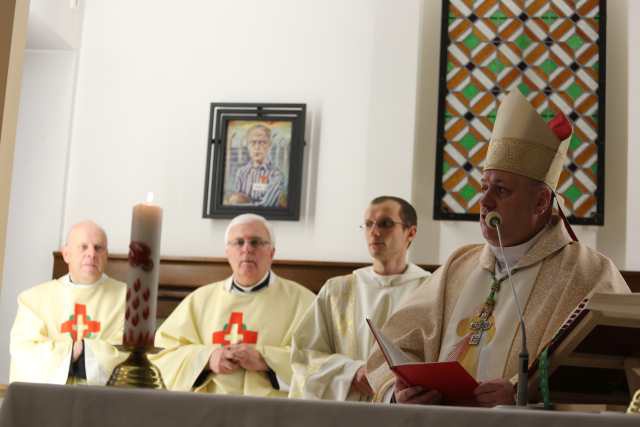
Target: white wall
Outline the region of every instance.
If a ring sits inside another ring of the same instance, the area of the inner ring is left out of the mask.
[[[625,268],[631,270],[640,270],[640,169],[637,164],[640,159],[640,97],[640,82],[638,78],[640,71],[640,28],[637,24],[640,16],[640,1],[628,1],[629,8],[627,16],[628,20],[629,37],[626,45],[628,53],[628,76],[633,76],[628,81],[628,119],[627,168],[628,175],[626,197],[627,205],[626,230],[627,239],[626,244],[627,249],[626,256]]]
[[[0,383],[6,383],[8,379],[9,356],[8,351],[9,333],[16,311],[16,299],[19,292],[51,277],[52,267],[52,252],[58,248],[63,215],[63,197],[70,126],[75,64],[75,53],[71,51],[28,51],[25,55],[20,108],[17,131],[8,225],[4,274],[0,298]]]
[[[132,1],[86,2],[65,217],[65,227],[82,218],[93,218],[108,230],[112,252],[124,252],[128,246],[131,206],[152,190],[165,210],[162,241],[164,255],[223,256],[223,233],[228,220],[201,219],[209,102],[307,102],[309,110],[305,173],[305,188],[301,222],[277,222],[274,229],[281,235],[276,256],[290,259],[367,260],[367,252],[358,227],[367,201],[374,196],[388,192],[411,197],[420,9],[420,1],[314,1],[284,0],[277,2],[250,0],[227,2],[194,1],[191,7],[177,7],[173,1]]]
[[[29,17],[27,33],[27,48],[34,49],[71,50],[79,47],[81,39],[82,25],[83,3],[79,0],[29,0]]]
[[[631,96],[628,84],[628,44],[629,30],[634,32],[633,27],[627,28],[627,22],[630,2],[626,0],[607,2],[608,19],[607,23],[606,116],[605,168],[605,226],[597,228],[597,248],[611,257],[620,268],[625,268],[626,253],[633,249],[627,245],[627,234],[626,219],[629,214],[627,203],[627,185],[632,183],[629,179],[627,168],[628,127],[637,117],[637,113],[627,110],[627,101]]]

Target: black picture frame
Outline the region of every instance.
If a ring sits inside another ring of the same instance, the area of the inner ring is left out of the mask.
[[[253,103],[211,103],[207,150],[203,208],[203,218],[232,218],[243,213],[255,213],[272,220],[299,220],[301,195],[306,109],[305,104]]]

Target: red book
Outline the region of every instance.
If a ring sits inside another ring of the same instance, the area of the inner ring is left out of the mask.
[[[399,377],[409,384],[418,385],[430,390],[438,390],[443,396],[444,403],[448,404],[465,403],[475,400],[473,393],[474,389],[478,386],[478,382],[472,377],[458,361],[440,362],[412,362],[405,353],[390,340],[381,333],[372,323],[370,319],[366,319],[371,331],[381,350],[390,369]]]

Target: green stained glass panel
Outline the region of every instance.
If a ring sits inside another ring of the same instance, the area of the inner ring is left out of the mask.
[[[468,151],[469,151],[476,145],[478,141],[476,139],[472,134],[468,133],[461,139],[460,144]]]
[[[468,184],[466,184],[460,191],[460,195],[468,202],[477,194],[477,190],[475,188]]]
[[[577,34],[573,34],[567,41],[567,43],[574,51],[579,49],[584,43],[584,42],[581,37],[580,38]]]
[[[470,50],[472,50],[476,48],[480,43],[481,42],[479,38],[472,33],[463,40],[463,44]]]
[[[473,98],[479,93],[479,89],[474,85],[473,84],[469,84],[469,85],[465,87],[463,91],[462,91],[465,97],[469,100]]]
[[[574,133],[571,138],[569,148],[573,151],[574,151],[579,148],[582,144],[582,143],[578,138],[576,134]]]
[[[583,93],[583,89],[577,84],[574,82],[566,90],[569,95],[575,100]]]
[[[505,66],[498,58],[494,58],[488,65],[488,68],[495,74],[499,74],[505,67]]]
[[[544,22],[549,26],[553,24],[558,19],[558,15],[556,15],[553,11],[549,11],[544,14],[541,17]]]
[[[578,198],[582,196],[582,192],[574,185],[572,184],[563,194],[567,197],[574,203],[578,200]]]
[[[541,114],[541,116],[545,122],[548,122],[553,119],[556,115],[555,111],[552,110],[547,108]]]
[[[498,27],[504,23],[507,19],[507,17],[499,8],[495,13],[491,15],[489,19]]]
[[[520,83],[518,86],[518,88],[520,91],[525,97],[531,93],[531,88],[530,90],[529,86],[524,83]]]
[[[549,76],[554,71],[559,67],[556,63],[549,59],[546,59],[541,65],[542,70]]]
[[[530,38],[525,34],[523,34],[516,38],[515,43],[520,49],[525,50],[530,46],[532,42]]]

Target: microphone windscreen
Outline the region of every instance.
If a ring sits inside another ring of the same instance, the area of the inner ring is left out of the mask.
[[[485,224],[489,227],[495,229],[500,225],[502,220],[500,215],[499,213],[495,211],[490,211],[485,217]]]

